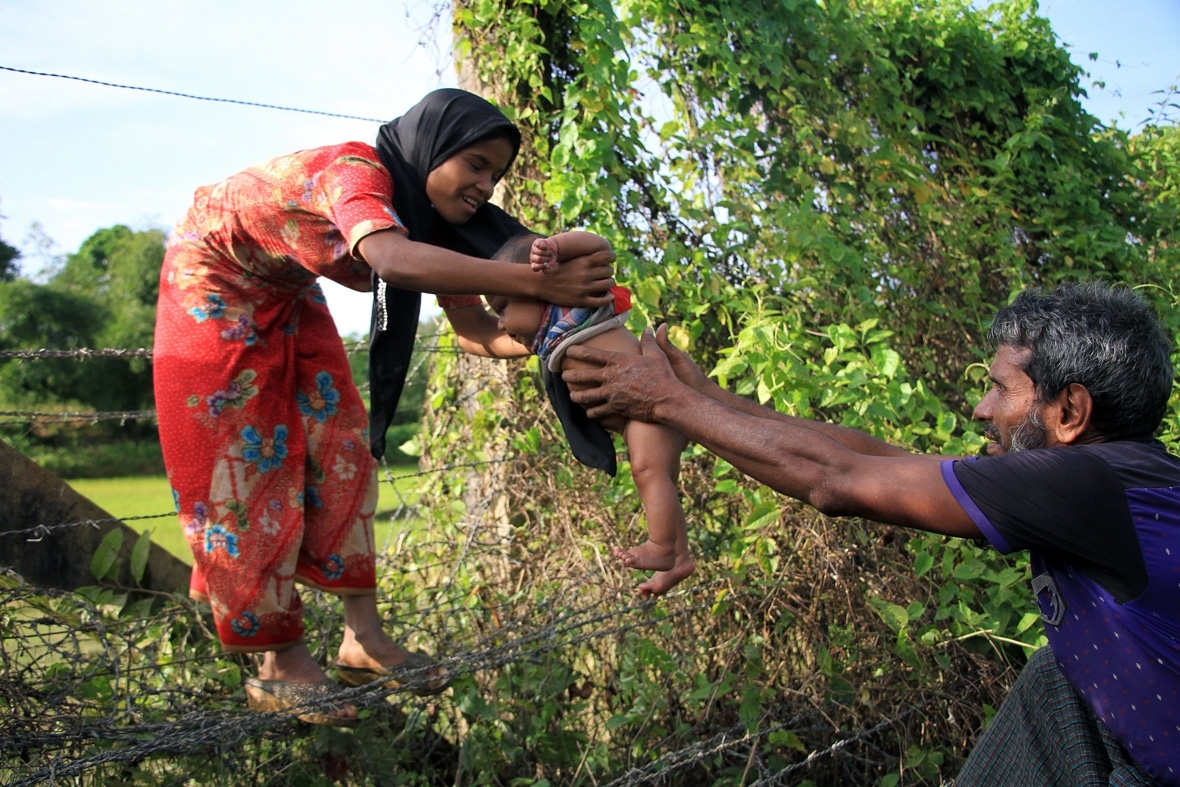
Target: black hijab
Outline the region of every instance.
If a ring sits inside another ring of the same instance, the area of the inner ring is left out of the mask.
[[[430,243],[468,255],[487,259],[508,239],[526,231],[523,225],[496,206],[485,202],[465,225],[451,225],[439,217],[425,192],[428,173],[462,150],[482,140],[500,137],[507,139],[514,149],[509,165],[519,150],[521,139],[519,131],[494,105],[471,93],[454,88],[433,91],[402,116],[382,125],[376,144],[377,153],[393,179],[393,207],[408,231],[410,240]],[[385,453],[385,433],[394,416],[406,378],[418,322],[421,294],[386,285],[373,273],[374,300],[370,336],[370,450],[377,459]]]

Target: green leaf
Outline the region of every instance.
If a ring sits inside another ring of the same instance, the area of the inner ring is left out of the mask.
[[[407,456],[414,457],[420,456],[422,451],[422,445],[419,436],[415,435],[414,437],[398,446],[398,450]]]
[[[652,279],[644,279],[634,284],[634,291],[640,301],[644,304],[650,307],[655,308],[659,306],[661,294],[661,289],[659,283]]]
[[[522,453],[535,454],[539,452],[541,439],[540,434],[540,429],[536,426],[532,426],[527,430],[511,442],[513,446]]]
[[[151,542],[150,532],[144,531],[138,538],[132,550],[130,566],[131,575],[137,584],[142,584],[143,578],[150,554]]]
[[[1041,618],[1041,614],[1038,612],[1029,612],[1022,616],[1016,628],[1016,633],[1022,633],[1026,631]]]
[[[983,573],[986,567],[982,561],[974,558],[969,558],[955,567],[951,575],[958,580],[972,580],[980,577]]]
[[[739,710],[739,718],[744,724],[748,725],[755,721],[762,713],[762,705],[760,691],[757,682],[748,682],[743,686],[742,693],[742,700]]]
[[[624,713],[614,715],[606,722],[605,729],[609,731],[625,725],[631,722],[633,718],[628,714]]]
[[[105,579],[115,564],[123,544],[124,535],[121,528],[116,527],[111,529],[104,537],[91,559],[90,566],[93,575],[100,580]]]
[[[743,529],[749,531],[761,529],[776,522],[781,514],[778,504],[772,500],[759,503],[750,513],[747,517],[743,525]]]
[[[909,614],[904,607],[874,596],[869,598],[870,605],[886,624],[896,632],[902,630],[909,622]]]
[[[788,730],[780,730],[772,731],[768,736],[768,742],[773,746],[785,749],[792,749],[806,754],[806,748],[795,732]]]

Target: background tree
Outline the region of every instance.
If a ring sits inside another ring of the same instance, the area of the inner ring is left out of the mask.
[[[0,349],[10,350],[43,348],[70,349],[90,347],[95,333],[100,328],[102,316],[100,307],[92,300],[78,294],[56,291],[23,279],[0,283]],[[78,401],[88,388],[89,371],[76,361],[65,359],[45,359],[34,364],[10,359],[0,361],[0,389],[3,399],[11,403],[56,402]]]
[[[144,348],[152,346],[159,275],[164,254],[166,235],[162,230],[133,231],[122,224],[95,232],[83,242],[77,253],[67,256],[65,264],[48,283],[48,288],[65,293],[89,295],[102,311],[102,322],[93,335],[94,346],[117,348]],[[94,388],[80,395],[80,400],[104,410],[126,410],[151,408],[153,400],[150,363],[142,358],[118,359],[97,359],[93,364],[88,382]]]
[[[157,230],[135,232],[121,224],[92,234],[43,285],[20,279],[0,283],[0,340],[7,349],[147,348],[151,346],[160,266],[164,251],[164,232]],[[9,361],[0,366],[0,392],[12,401],[77,402],[104,411],[150,409],[153,395],[149,362],[142,358],[99,358],[82,363],[68,359],[51,359],[31,364]]]
[[[0,239],[0,282],[11,281],[19,274],[19,262],[20,254],[19,250]]]
[[[0,282],[0,349],[52,349],[57,350],[151,348],[159,272],[164,252],[164,234],[161,230],[134,231],[119,225],[95,232],[41,284],[20,277]],[[113,412],[148,410],[153,406],[151,367],[147,358],[120,358],[0,360],[0,401],[38,410],[55,409]],[[30,428],[7,423],[2,430],[7,442],[64,477],[163,472],[154,419],[124,419],[96,423],[40,421]]]
[[[632,328],[668,320],[676,340],[724,384],[788,412],[845,423],[919,450],[973,453],[983,441],[967,418],[980,393],[986,324],[1013,291],[1070,278],[1100,278],[1144,286],[1167,312],[1173,312],[1175,133],[1167,122],[1131,135],[1102,125],[1081,107],[1080,73],[1030,0],[979,8],[964,0],[735,3],[715,0],[463,0],[455,5],[457,48],[486,89],[521,125],[526,142],[509,183],[507,205],[543,231],[585,227],[610,237],[620,255],[619,278],[636,293]],[[966,543],[818,516],[734,475],[730,467],[696,451],[686,460],[683,482],[700,569],[686,595],[661,602],[671,615],[698,593],[714,600],[708,619],[681,619],[659,635],[620,636],[610,654],[591,648],[572,656],[604,691],[591,695],[577,724],[546,714],[532,676],[506,669],[487,682],[511,710],[494,716],[503,739],[545,741],[561,753],[487,745],[482,754],[501,761],[500,777],[563,778],[597,757],[622,769],[692,745],[736,723],[756,726],[823,708],[834,729],[765,746],[742,763],[697,764],[700,783],[745,779],[751,764],[822,749],[837,729],[857,730],[916,705],[934,709],[887,747],[898,767],[862,760],[854,778],[839,765],[807,772],[816,784],[897,783],[904,775],[933,783],[954,774],[990,708],[997,707],[1030,646],[1044,643],[1027,592],[1025,562],[1004,560]],[[453,405],[471,392],[445,354],[436,368],[427,467],[463,460],[509,466],[507,510],[516,529],[483,544],[491,555],[458,575],[493,606],[547,597],[556,582],[608,594],[634,580],[599,558],[606,546],[632,539],[637,502],[625,468],[610,482],[576,467],[538,390],[534,362],[512,364],[504,395],[480,390],[466,417]],[[449,510],[470,545],[489,514],[463,497],[468,482],[442,477],[425,504],[444,518]],[[544,665],[559,691],[581,684],[565,659]]]

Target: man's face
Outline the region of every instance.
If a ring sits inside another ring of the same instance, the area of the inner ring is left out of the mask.
[[[1033,381],[1022,369],[1030,351],[1001,344],[989,369],[989,378],[993,385],[975,409],[972,417],[985,422],[985,435],[992,441],[987,447],[987,454],[994,455],[1049,446],[1049,434],[1042,420],[1044,405],[1037,404]]]

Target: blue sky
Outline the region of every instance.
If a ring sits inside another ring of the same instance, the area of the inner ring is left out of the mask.
[[[456,83],[449,61],[449,19],[432,31],[428,25],[438,1],[335,0],[330,18],[322,13],[323,2],[260,0],[242,2],[175,0],[0,0],[0,65],[221,98],[229,98],[376,118],[397,117],[429,90]],[[170,227],[186,208],[195,187],[218,180],[260,159],[302,148],[352,139],[372,141],[379,124],[177,98],[0,71],[0,237],[24,251],[24,271],[35,274],[50,255],[72,252],[95,230],[121,222],[135,228]],[[1160,97],[1152,94],[1175,83],[1180,75],[1180,0],[1048,0],[1040,5],[1075,62],[1090,72],[1088,109],[1101,120],[1136,129]],[[342,333],[363,333],[368,328],[368,297],[328,284],[329,303]],[[45,250],[30,229],[35,221],[53,245]]]

